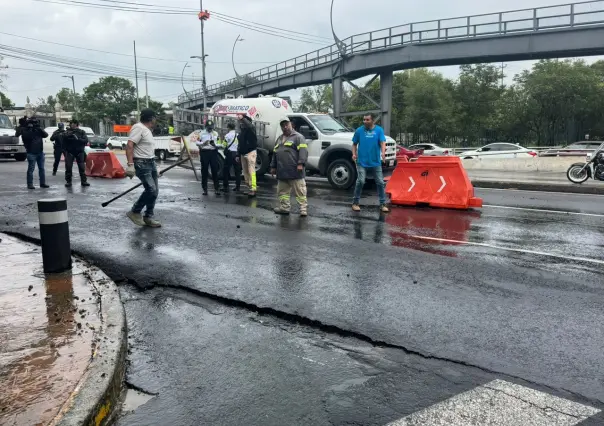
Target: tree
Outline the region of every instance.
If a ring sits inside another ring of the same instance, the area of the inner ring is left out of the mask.
[[[454,109],[453,89],[451,82],[438,73],[424,69],[417,69],[409,78],[403,95],[405,104],[407,105],[403,119],[403,124],[406,130],[413,134],[415,141],[420,136],[424,136],[431,142],[442,142],[449,136],[454,125],[453,113]]]
[[[64,87],[57,93],[53,99],[53,104],[50,100],[50,96],[48,103],[53,105],[53,107],[58,103],[63,111],[71,111],[69,112],[75,111],[74,95],[73,90],[68,88]],[[77,97],[77,93],[75,96]]]
[[[493,65],[487,64],[480,64],[476,65],[462,65],[458,82],[455,86],[455,113],[457,117],[457,126],[463,138],[469,141],[480,141],[485,130],[493,127],[497,102],[504,89],[500,86],[501,71]]]
[[[313,112],[327,112],[334,109],[332,99],[333,90],[331,85],[319,85],[312,87],[302,89],[300,101],[297,110],[304,113]]]
[[[95,82],[84,88],[80,108],[82,112],[80,119],[89,120],[108,120],[115,123],[121,123],[130,116],[131,112],[136,109],[136,89],[128,79],[110,76],[100,78],[98,82]]]
[[[5,108],[10,108],[14,107],[14,103],[13,102],[6,94],[1,91],[0,92],[0,97],[1,103],[0,107]]]

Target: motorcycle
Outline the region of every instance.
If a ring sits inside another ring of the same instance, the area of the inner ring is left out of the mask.
[[[585,163],[575,163],[571,165],[567,171],[567,178],[572,182],[578,184],[584,183],[586,181],[590,178],[601,181],[604,181],[604,142],[594,152],[593,154],[587,154],[587,158]]]

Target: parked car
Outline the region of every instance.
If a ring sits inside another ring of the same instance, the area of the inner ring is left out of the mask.
[[[107,142],[107,146],[110,150],[115,149],[120,149],[125,150],[127,144],[128,138],[129,137],[112,136],[108,138]]]
[[[600,145],[603,142],[599,141],[579,141],[564,147],[563,148],[549,149],[540,153],[539,152],[539,156],[545,157],[572,156],[585,156],[589,153],[593,153]]]
[[[423,149],[412,150],[404,147],[405,146],[398,145],[397,148],[397,153],[396,155],[397,161],[400,161],[418,158],[422,155],[424,154],[424,153]]]
[[[418,144],[415,144],[408,147],[408,149],[413,151],[423,149],[423,155],[432,156],[436,156],[449,155],[449,150],[441,147],[435,144],[429,143],[422,143]]]
[[[107,139],[103,137],[97,136],[88,136],[89,141],[88,144],[85,148],[86,155],[92,152],[106,152],[110,150],[107,146]]]
[[[458,155],[463,159],[487,158],[491,159],[518,158],[529,158],[538,156],[536,152],[523,147],[517,144],[502,142],[497,142],[486,145],[481,148],[474,150],[466,151]]]

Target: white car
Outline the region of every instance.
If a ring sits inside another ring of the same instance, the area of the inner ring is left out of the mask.
[[[107,141],[107,145],[110,150],[115,149],[120,149],[125,150],[127,144],[128,138],[129,137],[112,136],[110,137],[109,137]]]
[[[463,159],[474,159],[478,158],[485,159],[525,158],[530,158],[538,156],[536,152],[528,149],[516,144],[501,142],[496,142],[475,150],[466,151],[458,155]]]
[[[424,151],[423,155],[430,156],[438,156],[449,155],[449,150],[441,147],[437,145],[429,143],[421,143],[419,144],[411,145],[406,149],[412,150],[416,150],[423,149]]]

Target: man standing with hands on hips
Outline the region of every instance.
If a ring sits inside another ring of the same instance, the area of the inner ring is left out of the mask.
[[[274,149],[271,164],[271,175],[277,175],[278,183],[277,187],[280,206],[273,210],[278,214],[289,215],[291,206],[290,201],[291,192],[294,191],[297,201],[300,207],[300,216],[305,217],[308,215],[307,189],[305,179],[305,165],[308,158],[308,152],[306,140],[303,136],[294,130],[290,121],[286,116],[280,122],[281,129],[283,133],[277,140]]]
[[[134,223],[139,226],[146,226],[154,228],[161,227],[161,223],[153,219],[155,205],[158,195],[158,173],[155,161],[155,143],[151,129],[155,128],[156,116],[153,110],[149,109],[143,109],[140,115],[140,122],[132,126],[128,139],[126,151],[127,163],[126,175],[132,179],[136,175],[140,180],[144,187],[144,192],[132,207],[131,211],[127,212],[127,216]],[[145,209],[144,217],[142,214],[143,209]]]
[[[382,161],[385,161],[386,145],[386,138],[383,129],[374,123],[375,118],[373,114],[368,114],[363,117],[364,125],[358,128],[355,132],[353,139],[352,155],[357,167],[357,178],[352,206],[352,210],[356,212],[360,212],[360,199],[363,187],[368,173],[373,174],[377,187],[380,206],[380,212],[387,213],[390,211],[386,204],[386,196],[382,168]]]

